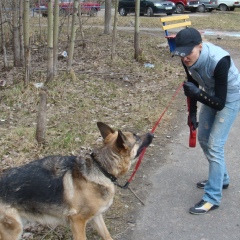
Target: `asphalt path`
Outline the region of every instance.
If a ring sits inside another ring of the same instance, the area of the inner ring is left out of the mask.
[[[200,180],[206,179],[208,171],[208,163],[204,156],[198,144],[195,148],[188,148],[188,133],[186,125],[186,111],[179,112],[177,126],[178,124],[178,133],[173,137],[173,141],[165,148],[165,156],[159,155],[159,161],[163,158],[167,158],[168,162],[155,170],[150,179],[152,187],[145,202],[145,206],[140,210],[136,221],[130,231],[121,239],[128,240],[228,240],[240,240],[240,161],[239,157],[240,153],[240,113],[234,124],[225,148],[225,156],[228,169],[231,179],[229,188],[223,191],[223,198],[219,208],[204,215],[193,215],[188,212],[189,208],[199,201],[203,195],[203,190],[196,188],[196,183]],[[240,53],[235,52],[232,56],[239,70],[240,68]],[[186,99],[177,99],[180,107]]]

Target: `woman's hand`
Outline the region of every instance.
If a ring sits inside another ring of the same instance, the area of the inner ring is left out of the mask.
[[[191,82],[184,82],[183,86],[185,95],[188,97],[192,97],[197,98],[199,95],[201,90],[194,84]]]
[[[189,117],[188,115],[188,123],[187,123],[190,128],[192,123],[192,125],[194,130],[197,129],[198,125],[196,113],[193,114],[192,113]]]

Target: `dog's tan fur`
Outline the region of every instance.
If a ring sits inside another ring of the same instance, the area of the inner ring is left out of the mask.
[[[93,225],[101,237],[105,240],[113,240],[105,224],[102,215],[112,204],[115,191],[115,186],[113,182],[100,171],[95,161],[99,162],[103,168],[116,177],[123,176],[129,169],[131,164],[140,152],[151,143],[153,136],[149,133],[140,137],[130,132],[115,131],[106,124],[99,122],[98,127],[104,140],[102,147],[93,151],[94,160],[89,156],[84,159],[77,157],[73,157],[50,156],[43,159],[34,161],[19,168],[14,168],[4,173],[0,180],[0,240],[19,240],[23,230],[23,224],[22,220],[35,221],[44,224],[58,225],[69,224],[73,235],[74,240],[86,240],[86,234],[85,229],[88,221],[92,219]],[[34,191],[37,185],[40,192]]]

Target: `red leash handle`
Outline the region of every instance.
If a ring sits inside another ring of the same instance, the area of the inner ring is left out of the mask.
[[[189,140],[189,147],[196,147],[196,142],[197,130],[195,129],[194,128],[190,118],[190,99],[191,98],[187,97],[188,114],[188,124],[190,129]]]

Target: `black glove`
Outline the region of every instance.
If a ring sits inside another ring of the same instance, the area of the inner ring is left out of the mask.
[[[191,125],[191,122],[194,130],[197,129],[198,125],[196,114],[197,113],[193,113],[189,115],[188,118],[188,126],[191,127],[190,123]]]
[[[199,95],[201,90],[194,84],[191,82],[184,82],[183,86],[185,95],[189,97],[192,97],[197,98]]]

